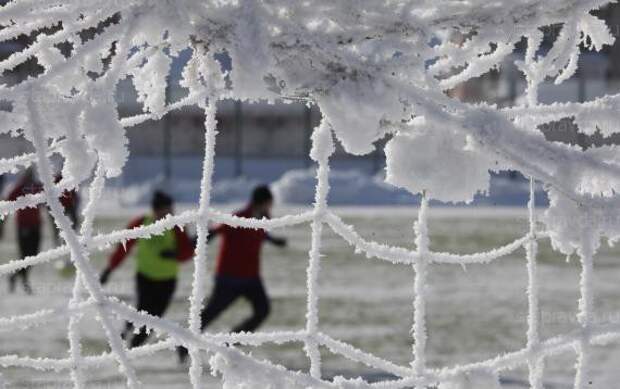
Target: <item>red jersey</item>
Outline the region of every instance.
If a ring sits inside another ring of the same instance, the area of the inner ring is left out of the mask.
[[[41,220],[40,211],[38,206],[30,207],[21,209],[16,212],[16,217],[18,228],[26,228],[39,227],[41,224]],[[43,190],[42,185],[36,181],[29,181],[21,179],[16,185],[7,198],[10,201],[14,201],[25,195],[38,193]]]
[[[76,191],[74,190],[64,190],[59,200],[66,211],[68,210],[72,210],[77,208],[78,200],[78,195]]]
[[[67,211],[76,210],[78,205],[79,199],[77,191],[74,189],[69,190],[64,190],[61,195],[59,199],[66,212]],[[55,177],[54,183],[58,184],[62,179],[62,175],[58,174]]]
[[[219,275],[243,278],[258,278],[260,275],[260,255],[262,244],[266,237],[266,232],[262,229],[256,229],[233,227],[226,225],[221,225],[211,232],[221,235],[221,243],[216,268],[216,274]],[[249,207],[234,214],[244,218],[252,218],[252,213]]]

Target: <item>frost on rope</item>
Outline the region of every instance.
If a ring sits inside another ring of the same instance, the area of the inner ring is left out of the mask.
[[[619,207],[620,161],[615,145],[586,150],[546,141],[537,126],[570,117],[584,134],[614,135],[617,131],[620,95],[608,95],[586,103],[537,104],[538,88],[543,81],[565,82],[576,72],[581,48],[600,50],[614,41],[606,24],[591,13],[609,2],[605,0],[426,0],[348,1],[314,0],[310,3],[284,0],[158,0],[15,0],[0,8],[0,40],[7,42],[24,34],[35,38],[31,45],[0,62],[0,71],[9,71],[32,58],[44,69],[40,74],[1,88],[0,132],[32,141],[37,152],[0,160],[2,174],[36,164],[47,193],[25,196],[14,202],[0,201],[0,217],[35,204],[49,204],[68,244],[27,259],[0,265],[0,275],[70,254],[79,271],[67,309],[48,310],[0,320],[0,330],[31,327],[69,315],[69,358],[45,359],[0,355],[0,365],[69,371],[75,387],[87,386],[85,371],[102,363],[116,362],[131,386],[139,386],[132,360],[182,343],[190,349],[192,385],[200,387],[201,357],[210,356],[212,372],[222,374],[226,387],[331,387],[356,388],[369,386],[361,378],[322,380],[319,346],[399,377],[381,384],[389,388],[437,386],[444,388],[495,387],[503,370],[526,365],[533,388],[540,388],[545,358],[559,350],[576,349],[578,360],[575,387],[584,388],[590,379],[589,349],[620,335],[620,326],[595,327],[592,322],[592,274],[594,255],[604,237],[612,242],[620,239]],[[205,247],[198,250],[188,327],[144,315],[104,296],[89,260],[91,252],[128,239],[151,236],[171,227],[197,223],[204,236],[206,216],[213,222],[265,229],[312,222],[313,235],[308,270],[308,307],[306,327],[294,333],[231,334],[225,339],[198,334],[196,319],[204,297]],[[374,142],[390,136],[386,149],[387,182],[415,193],[426,193],[426,199],[457,203],[471,201],[474,195],[489,191],[489,170],[515,169],[546,187],[552,204],[541,219],[530,206],[530,229],[518,240],[489,252],[466,255],[430,252],[424,211],[417,224],[416,251],[367,241],[328,209],[329,159],[337,139],[348,153],[362,155],[374,150]],[[314,131],[312,156],[319,164],[315,211],[271,220],[244,220],[209,208],[217,100],[302,100],[318,106],[323,114],[321,126]],[[78,234],[70,230],[55,197],[64,189],[89,184],[95,200],[107,179],[120,174],[128,157],[126,130],[148,120],[158,120],[169,111],[193,105],[205,108],[207,137],[200,207],[137,229],[92,236],[93,202],[84,210],[85,228]],[[527,249],[529,319],[523,348],[486,361],[436,370],[426,367],[426,273],[434,263],[461,264],[493,262],[523,247]],[[417,271],[412,366],[399,366],[324,335],[317,316],[322,230],[326,225],[367,257],[412,265]],[[536,258],[536,240],[549,237],[554,248],[564,254],[578,253],[582,266],[579,333],[539,340]],[[525,105],[501,109],[489,104],[468,105],[450,97],[447,91],[503,65],[519,42],[528,47],[516,64],[527,84]],[[256,344],[301,340],[311,362],[311,372],[294,372],[221,346],[221,342]],[[81,356],[79,315],[94,308],[105,328],[113,352],[97,356]],[[126,351],[110,324],[113,318],[129,319],[159,331],[167,338],[156,345]],[[144,113],[120,119],[115,96],[118,83],[128,78],[133,84]],[[179,83],[188,93],[172,103],[165,100],[171,64],[185,49],[191,54]],[[542,27],[562,27],[550,50],[541,55]],[[63,157],[63,180],[54,187],[49,161],[52,155]],[[216,58],[224,52],[232,58],[232,70],[224,75]],[[538,231],[542,221],[547,231]]]

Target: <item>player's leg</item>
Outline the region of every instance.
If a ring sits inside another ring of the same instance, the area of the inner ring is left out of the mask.
[[[204,309],[201,314],[201,330],[203,330],[239,297],[240,297],[242,292],[233,280],[221,277],[216,277],[213,290],[206,307]]]
[[[153,302],[154,304],[150,309],[149,313],[154,316],[161,317],[164,315],[171,303],[176,287],[176,279],[171,279],[173,280],[157,281],[157,299]]]
[[[14,271],[16,272],[11,273],[9,277],[9,293],[13,293],[15,292],[15,288],[16,280],[18,276],[18,271]]]
[[[34,293],[33,292],[29,281],[29,273],[30,267],[26,267],[26,268],[20,270],[20,274],[22,282],[23,287],[25,292],[30,295]]]
[[[161,317],[165,312],[171,301],[176,285],[176,280],[157,281],[149,279],[138,274],[138,281],[140,292],[139,303],[137,309],[140,311],[144,311],[153,316]],[[149,335],[145,326],[140,328],[139,333],[132,338],[130,346],[133,348],[143,344],[147,340]]]
[[[67,215],[69,218],[72,224],[72,228],[76,231],[78,231],[80,227],[79,220],[79,216],[77,210],[78,209],[74,207],[70,207],[72,208],[67,209]]]
[[[136,273],[134,286],[136,295],[136,310],[139,311],[143,310],[143,307],[147,304],[145,300],[148,299],[148,295],[144,285],[143,278],[139,273]],[[131,335],[134,330],[134,324],[130,321],[125,321],[125,327],[121,334],[121,338],[125,339]]]
[[[28,236],[27,229],[19,226],[17,228],[17,240],[18,246],[20,253],[21,259],[25,258],[28,250],[28,242],[27,240]],[[21,269],[10,274],[9,280],[9,292],[12,293],[15,291],[16,281],[17,283],[17,278],[21,277]]]
[[[241,290],[235,281],[221,277],[216,277],[212,293],[206,306],[201,313],[201,331],[209,325],[214,320],[241,295]],[[180,362],[184,363],[187,357],[188,351],[185,347],[179,346],[177,350]]]
[[[29,256],[33,256],[38,255],[40,251],[41,239],[41,230],[40,226],[35,228],[32,234],[31,247],[32,251],[29,254]],[[32,289],[30,285],[29,277],[30,267],[28,267],[23,270],[25,270],[24,279],[23,281],[25,290],[28,294],[32,294]]]
[[[142,287],[141,280],[138,273],[136,273],[135,282],[134,286],[136,297],[136,310],[140,311],[142,306],[144,305],[144,301],[142,301],[146,296],[142,291]],[[121,339],[127,339],[134,330],[134,324],[130,321],[126,321],[125,326],[121,334]]]
[[[19,232],[19,244],[22,258],[24,258],[37,255],[39,253],[41,232],[39,227],[33,227],[29,228],[22,228]],[[21,279],[24,289],[28,294],[32,294],[32,289],[29,280],[29,267],[25,267],[17,273]]]
[[[145,277],[138,273],[136,273],[135,282],[136,304],[136,311],[146,311],[147,307],[151,304],[150,301],[153,297],[149,287],[150,286],[148,281]],[[122,336],[125,340],[134,330],[134,325],[131,321],[126,321],[124,330]],[[135,338],[141,335],[139,334],[135,334],[130,342],[133,344]],[[140,328],[141,333],[144,328]]]
[[[233,329],[233,332],[252,332],[260,326],[268,316],[270,312],[270,303],[261,279],[260,278],[246,282],[243,292],[243,296],[249,300],[253,309],[252,315]]]

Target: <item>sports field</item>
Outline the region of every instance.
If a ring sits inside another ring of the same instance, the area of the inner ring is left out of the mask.
[[[433,368],[484,360],[505,352],[518,350],[525,345],[527,305],[525,292],[527,276],[523,249],[489,265],[472,265],[465,268],[453,265],[436,265],[430,268],[428,316],[429,343],[428,362]],[[410,330],[413,316],[413,268],[392,264],[358,254],[326,227],[320,278],[320,328],[328,335],[405,366],[412,358]],[[307,254],[311,230],[305,225],[273,232],[289,238],[289,247],[284,250],[266,246],[263,252],[263,274],[272,303],[272,313],[261,331],[294,330],[304,327]],[[433,250],[471,253],[503,245],[523,235],[527,231],[526,211],[522,209],[471,209],[435,208],[430,211],[431,246]],[[577,325],[575,316],[579,294],[578,278],[580,270],[576,256],[569,261],[551,250],[548,241],[542,241],[539,254],[542,321],[544,338],[569,331]],[[52,263],[31,268],[35,296],[27,296],[20,288],[15,295],[8,294],[8,281],[2,278],[0,308],[3,317],[63,306],[71,295],[73,280],[61,274]],[[418,211],[414,208],[348,208],[338,212],[346,222],[353,225],[367,239],[405,247],[413,247],[413,222]],[[35,357],[67,357],[67,318],[60,319],[26,331],[0,332],[1,353]],[[620,252],[604,245],[595,262],[596,321],[616,322],[620,320]],[[187,366],[179,366],[172,350],[135,360],[140,379],[150,387],[183,388],[188,386]],[[70,380],[66,372],[42,372],[18,368],[1,368],[7,388],[71,388]],[[308,369],[308,362],[300,343],[280,346],[241,347],[247,351],[294,369]],[[620,377],[616,375],[620,349],[609,346],[594,349],[594,368],[601,374],[595,374],[594,388],[611,388]],[[546,381],[549,388],[572,388],[575,356],[572,352],[552,357],[546,365]],[[356,376],[361,373],[370,379],[383,378],[382,374],[322,350],[324,375]],[[182,271],[178,288],[167,318],[184,324],[187,319],[192,269],[191,262]],[[83,353],[90,355],[108,351],[107,343],[94,314],[84,316],[80,329],[83,335]],[[105,291],[133,303],[133,262],[130,258],[113,275]],[[89,372],[90,387],[123,387],[124,381],[114,365],[107,364]],[[246,302],[239,302],[207,330],[215,332],[225,331],[250,312]],[[98,217],[94,233],[122,228],[132,212],[118,211],[119,216]],[[16,257],[13,221],[9,220],[0,252],[5,262]],[[501,376],[506,387],[526,387],[526,372],[516,369]],[[91,258],[99,270],[103,268],[109,249]],[[209,271],[211,275],[218,241],[210,244]],[[50,231],[47,227],[44,248],[51,248]],[[281,208],[278,213],[299,211]]]

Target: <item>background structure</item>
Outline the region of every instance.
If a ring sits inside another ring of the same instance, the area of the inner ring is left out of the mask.
[[[303,169],[312,166],[312,161],[308,158],[311,131],[318,123],[320,115],[316,107],[309,108],[301,102],[269,104],[265,102],[247,103],[223,101],[218,110],[218,137],[215,181],[244,177],[264,182],[273,182],[292,169]],[[131,157],[121,177],[113,183],[123,187],[148,182],[164,182],[175,179],[196,181],[200,179],[204,131],[202,114],[199,110],[185,109],[169,113],[163,120],[142,123],[129,131]],[[581,102],[590,100],[616,90],[620,85],[620,40],[599,52],[584,51],[580,57],[577,75],[559,86],[550,81],[541,85],[539,103],[562,102]],[[501,69],[469,81],[453,92],[463,100],[468,102],[483,101],[504,106],[518,104],[517,98],[525,90],[525,83],[513,64],[514,58],[508,58]],[[338,143],[332,167],[337,171],[355,171],[370,175],[381,173],[385,166],[383,146],[388,139],[381,139],[375,152],[360,158],[344,152]],[[585,148],[592,144],[618,143],[618,136],[605,139],[598,135],[588,137],[578,132],[572,122],[564,120],[541,128],[549,139],[578,145]],[[117,94],[121,117],[139,113],[142,106],[136,101],[136,92],[128,79],[120,84]],[[42,70],[32,58],[13,70],[2,73],[0,84],[11,85]],[[0,134],[0,157],[10,157],[28,151],[28,142]],[[171,74],[173,82],[168,91],[168,101],[175,101],[182,91],[178,84],[182,67],[190,57],[188,52],[175,60]],[[604,8],[600,13],[610,27],[613,36],[620,37],[620,5],[614,4]],[[0,43],[0,60],[27,46],[34,37],[22,36],[15,41]],[[545,31],[545,48],[549,48],[560,30],[551,27]],[[230,68],[230,59],[223,56],[219,58],[223,68]],[[521,55],[517,50],[512,57]]]

